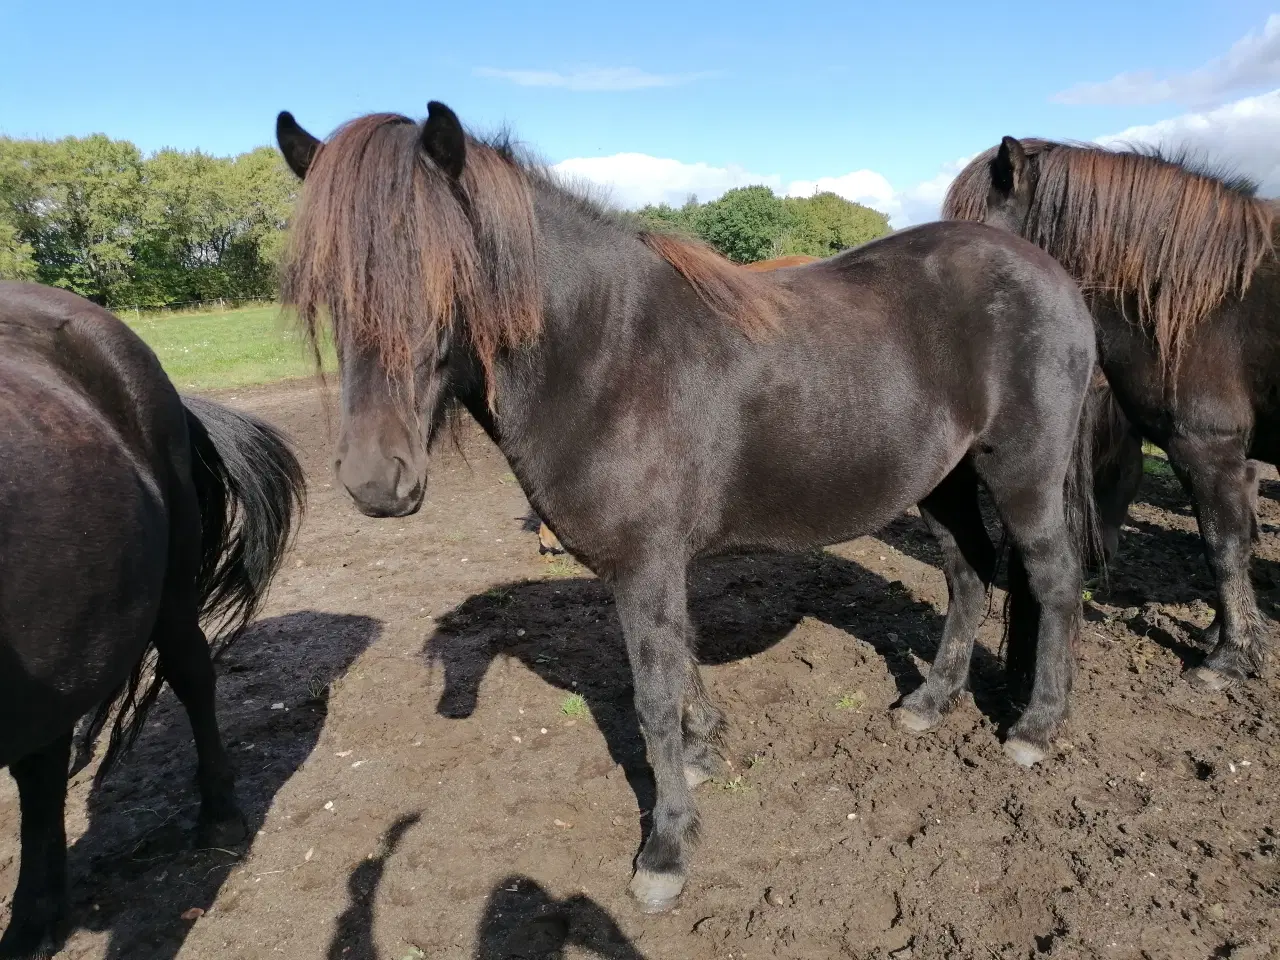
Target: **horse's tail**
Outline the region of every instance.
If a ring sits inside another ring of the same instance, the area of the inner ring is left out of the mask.
[[[305,478],[300,465],[283,434],[261,420],[202,398],[183,397],[192,449],[192,473],[201,511],[202,553],[198,582],[200,618],[208,633],[215,658],[231,645],[255,616],[282,561],[305,501]]]
[[[197,582],[199,619],[206,631],[215,659],[234,642],[257,613],[288,546],[305,499],[305,479],[299,463],[283,435],[261,420],[200,398],[182,397],[189,433],[192,477],[201,517],[201,556]],[[91,759],[93,743],[113,712],[115,717],[107,748],[95,779],[100,780],[136,739],[164,681],[153,651],[147,652],[115,697],[110,697],[80,734],[73,774]]]
[[[1110,466],[1123,451],[1123,445],[1133,429],[1120,407],[1103,373],[1099,370],[1095,372],[1086,401],[1086,406],[1093,419],[1093,468],[1099,472]]]
[[[1087,395],[1080,414],[1071,458],[1063,485],[1064,506],[1067,530],[1082,578],[1086,557],[1102,557],[1102,539],[1094,488],[1094,454],[1095,432],[1100,405]],[[1012,690],[1029,690],[1034,679],[1039,618],[1039,608],[1033,597],[1019,550],[1014,544],[1009,558],[1005,610],[1006,674]],[[1083,595],[1079,598],[1071,643],[1077,642],[1083,619]]]

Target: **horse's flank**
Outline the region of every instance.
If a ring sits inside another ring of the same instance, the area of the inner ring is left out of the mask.
[[[1019,141],[1034,165],[1035,190],[1022,235],[1048,251],[1076,277],[1088,297],[1112,296],[1122,310],[1136,308],[1138,321],[1152,329],[1164,364],[1171,372],[1177,368],[1182,348],[1198,324],[1228,298],[1243,296],[1260,264],[1272,254],[1276,204],[1253,196],[1253,184],[1205,172],[1153,152],[1121,151],[1035,139]],[[975,157],[949,188],[942,211],[945,218],[984,220],[991,183],[990,166],[998,147]]]

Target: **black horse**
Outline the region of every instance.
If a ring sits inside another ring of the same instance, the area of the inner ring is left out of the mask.
[[[1140,476],[1142,437],[1166,449],[1172,468],[1192,496],[1210,566],[1217,583],[1216,647],[1188,676],[1198,687],[1219,690],[1261,670],[1267,657],[1267,635],[1247,570],[1256,523],[1257,468],[1248,458],[1276,464],[1280,459],[1280,265],[1273,251],[1275,204],[1255,197],[1252,183],[1206,172],[1154,152],[1121,151],[1008,137],[970,163],[949,189],[943,212],[946,217],[992,222],[1033,241],[1060,260],[1081,281],[1096,320],[1100,363],[1117,405],[1113,489],[1106,498],[1127,508]]]
[[[877,528],[916,502],[943,547],[951,601],[942,643],[927,683],[905,700],[898,717],[910,730],[930,729],[961,693],[997,558],[978,509],[978,481],[988,485],[1016,550],[1010,633],[1011,667],[1035,678],[1030,701],[1005,744],[1019,762],[1036,762],[1065,716],[1081,607],[1081,541],[1091,509],[1090,434],[1079,426],[1096,354],[1092,322],[1075,282],[1050,256],[1006,232],[977,224],[937,224],[900,233],[812,265],[769,273],[750,272],[691,242],[636,230],[564,188],[505,144],[470,138],[447,106],[432,102],[425,123],[386,113],[356,119],[322,144],[281,113],[276,137],[291,168],[305,179],[283,274],[283,292],[314,338],[327,318],[338,346],[342,405],[336,473],[364,514],[385,518],[413,514],[424,499],[429,448],[456,399],[497,441],[534,508],[570,550],[615,590],[658,799],[630,890],[649,909],[668,908],[683,888],[697,817],[690,789],[716,771],[713,745],[725,721],[700,679],[686,598],[686,568],[693,558],[743,547],[802,549],[845,540]]]
[[[10,923],[0,943],[0,958],[48,957],[57,948],[67,904],[64,812],[73,728],[91,710],[90,740],[111,720],[110,741],[97,775],[102,776],[136,735],[163,682],[167,681],[188,711],[198,754],[200,843],[223,846],[243,839],[245,827],[215,715],[212,652],[201,623],[215,633],[213,650],[223,649],[252,618],[282,557],[304,493],[302,470],[282,437],[267,425],[208,401],[179,397],[150,348],[109,312],[71,293],[31,284],[0,283],[0,761],[18,781],[21,815],[21,864]]]

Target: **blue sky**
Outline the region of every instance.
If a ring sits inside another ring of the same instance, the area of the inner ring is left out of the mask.
[[[1276,165],[1280,139],[1249,134],[1280,119],[1280,97],[1256,99],[1280,87],[1280,20],[1267,27],[1275,7],[1246,0],[1131,2],[1080,0],[1072,4],[974,2],[798,5],[703,2],[434,4],[333,2],[108,3],[0,0],[0,32],[7,40],[0,64],[0,133],[46,137],[99,132],[132,140],[146,151],[173,145],[227,155],[271,141],[275,113],[286,107],[319,136],[354,114],[386,109],[422,116],[428,98],[446,101],[468,125],[481,131],[506,123],[545,159],[573,173],[612,182],[619,203],[682,196],[691,186],[704,198],[738,182],[762,181],[792,193],[826,185],[888,204],[899,221],[918,219],[953,165],[1008,134],[1090,139],[1148,126],[1152,137],[1183,127],[1237,166]],[[1236,144],[1197,120],[1238,103],[1262,105],[1231,121],[1264,156],[1235,157]]]

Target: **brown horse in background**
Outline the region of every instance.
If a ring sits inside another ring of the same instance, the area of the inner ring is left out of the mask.
[[[1126,509],[1141,476],[1141,439],[1161,446],[1194,502],[1202,538],[1218,590],[1215,648],[1188,676],[1199,687],[1218,690],[1263,669],[1268,640],[1248,572],[1255,521],[1257,466],[1250,458],[1274,464],[1280,461],[1280,266],[1274,252],[1276,204],[1256,197],[1254,185],[1154,153],[1008,138],[973,160],[952,184],[944,204],[944,218],[990,221],[1034,242],[1058,259],[1081,283],[1095,320],[1101,365],[1112,397],[1094,388],[1095,402],[1115,405],[1111,413],[1113,449],[1099,464],[1113,470],[1112,482],[1131,485],[1112,498]]]
[[[800,254],[794,254],[769,259],[743,265],[746,270],[757,272],[770,272],[774,270],[807,265],[822,258]],[[548,525],[534,514],[530,518],[539,521],[538,532],[539,554],[550,560],[557,556],[562,555],[565,551],[562,544]]]

